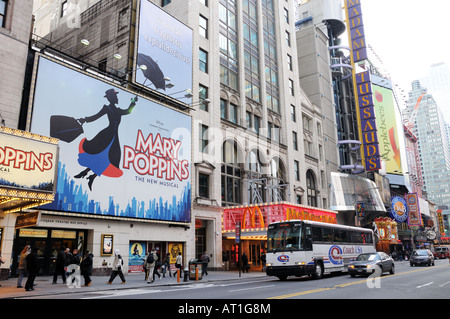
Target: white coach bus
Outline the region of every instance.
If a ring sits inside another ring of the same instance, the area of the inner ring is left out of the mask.
[[[284,281],[289,276],[297,276],[310,275],[316,279],[320,279],[326,273],[346,271],[349,262],[355,260],[360,253],[376,252],[373,231],[370,229],[326,223],[304,220],[291,220],[289,221],[271,223],[268,227],[267,236],[266,273],[270,276],[275,276]]]

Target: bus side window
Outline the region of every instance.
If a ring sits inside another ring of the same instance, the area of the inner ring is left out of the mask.
[[[304,246],[305,250],[312,250],[312,233],[311,226],[307,225],[305,228],[306,237],[305,240],[305,244]]]

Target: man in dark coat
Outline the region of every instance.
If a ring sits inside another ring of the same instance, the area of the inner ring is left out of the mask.
[[[53,284],[57,284],[57,278],[58,274],[62,274],[63,283],[66,284],[66,274],[65,270],[66,262],[66,255],[64,247],[62,247],[60,251],[58,253],[56,259],[55,266],[55,270],[53,278]]]
[[[84,287],[86,287],[90,286],[92,282],[90,276],[92,275],[93,267],[93,254],[86,250],[83,258],[81,262],[80,267],[81,275],[83,275],[84,279],[85,282]]]
[[[28,278],[25,285],[25,289],[26,291],[30,291],[34,290],[33,285],[34,287],[34,281],[38,273],[39,268],[38,265],[38,257],[37,253],[38,249],[37,248],[33,248],[26,258],[26,269],[28,273]]]

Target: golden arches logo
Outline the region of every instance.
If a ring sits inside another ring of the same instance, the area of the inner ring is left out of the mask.
[[[246,219],[247,213],[249,213],[250,219],[250,224],[252,228],[256,228],[256,214],[258,214],[259,216],[260,229],[265,227],[264,220],[262,212],[259,207],[255,206],[254,208],[253,206],[253,210],[249,207],[245,208],[242,219],[242,229],[246,229],[247,228]]]

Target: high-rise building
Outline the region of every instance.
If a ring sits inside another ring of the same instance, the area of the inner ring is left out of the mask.
[[[413,124],[412,132],[417,137],[420,160],[422,168],[423,183],[428,199],[440,205],[449,205],[450,201],[450,161],[446,129],[444,118],[441,110],[435,100],[432,94],[416,80],[412,82],[412,88],[409,94],[409,99],[407,108],[403,111],[403,117]],[[413,110],[418,106],[415,111]]]

